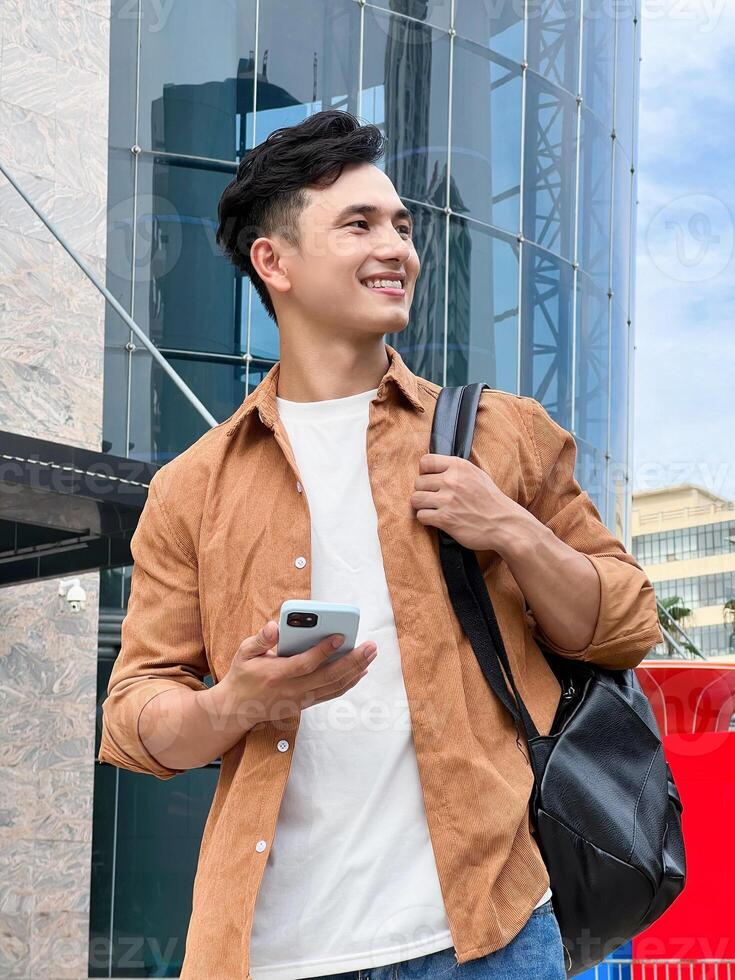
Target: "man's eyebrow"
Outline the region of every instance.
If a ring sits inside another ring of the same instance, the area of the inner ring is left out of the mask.
[[[350,205],[342,209],[336,217],[335,223],[339,223],[347,217],[355,213],[377,214],[381,213],[381,209],[374,205],[366,203],[361,204],[359,203]],[[409,220],[413,226],[413,213],[406,207],[402,207],[393,212],[393,218],[404,218]]]

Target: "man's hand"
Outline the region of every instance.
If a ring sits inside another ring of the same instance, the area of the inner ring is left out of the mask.
[[[150,699],[144,707],[139,718],[139,732],[146,751],[162,766],[178,772],[205,765],[224,754],[255,725],[266,719],[277,720],[295,715],[299,709],[339,696],[359,682],[377,652],[376,643],[367,641],[330,664],[324,662],[334,651],[330,637],[300,654],[289,657],[279,657],[272,649],[278,637],[278,625],[271,620],[254,635],[246,638],[236,652],[228,672],[218,683],[199,692],[180,685],[161,692]]]
[[[419,461],[420,474],[415,481],[415,490],[410,499],[412,507],[417,510],[416,517],[423,524],[441,528],[463,546],[472,550],[495,550],[502,555],[508,542],[508,526],[523,508],[501,491],[489,475],[470,461],[456,456],[426,453]]]
[[[443,529],[462,545],[472,550],[494,550],[506,561],[537,622],[548,638],[571,655],[584,653],[594,636],[601,606],[601,586],[597,570],[587,555],[572,548],[522,506],[504,494],[483,470],[463,458],[426,453],[420,460],[420,471],[411,500],[420,521]]]
[[[331,636],[301,653],[283,658],[277,655],[278,624],[270,620],[255,634],[246,638],[236,652],[228,672],[218,685],[220,697],[248,728],[264,720],[276,720],[296,714],[299,710],[340,696],[359,682],[377,653],[376,643],[367,641],[330,664],[325,662],[334,652]],[[338,647],[345,639],[340,636]]]

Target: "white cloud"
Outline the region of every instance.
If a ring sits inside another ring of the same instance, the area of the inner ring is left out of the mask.
[[[636,490],[691,480],[727,497],[735,497],[735,333],[733,306],[735,291],[735,182],[731,162],[735,153],[735,52],[731,41],[735,33],[735,4],[700,1],[685,8],[696,16],[674,16],[687,5],[669,0],[667,16],[655,16],[644,7],[642,21],[641,99],[638,171],[638,250],[633,485]]]

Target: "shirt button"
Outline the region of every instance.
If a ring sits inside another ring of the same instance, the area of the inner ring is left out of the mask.
[[[287,751],[289,747],[289,742],[286,740],[280,740],[277,744],[278,751],[283,752]]]
[[[297,568],[303,568],[306,564],[306,557],[300,556],[295,559],[294,563]]]
[[[261,839],[256,844],[256,851],[261,852],[265,850],[267,845],[266,841]]]
[[[296,483],[296,488],[299,493],[301,493],[303,488],[302,489],[302,484],[298,480]]]

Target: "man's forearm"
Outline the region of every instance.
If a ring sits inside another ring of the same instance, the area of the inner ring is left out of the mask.
[[[184,770],[203,766],[215,760],[235,744],[252,727],[240,706],[240,711],[223,680],[207,690],[193,691],[186,687],[164,691],[151,699],[145,706],[139,718],[139,733],[148,752],[163,765],[171,769]]]
[[[506,523],[505,541],[499,552],[506,562],[525,597],[536,621],[547,636],[562,648],[572,651],[581,651],[591,642],[599,615],[601,598],[599,577],[594,566],[587,556],[569,546],[525,509],[520,507]]]

